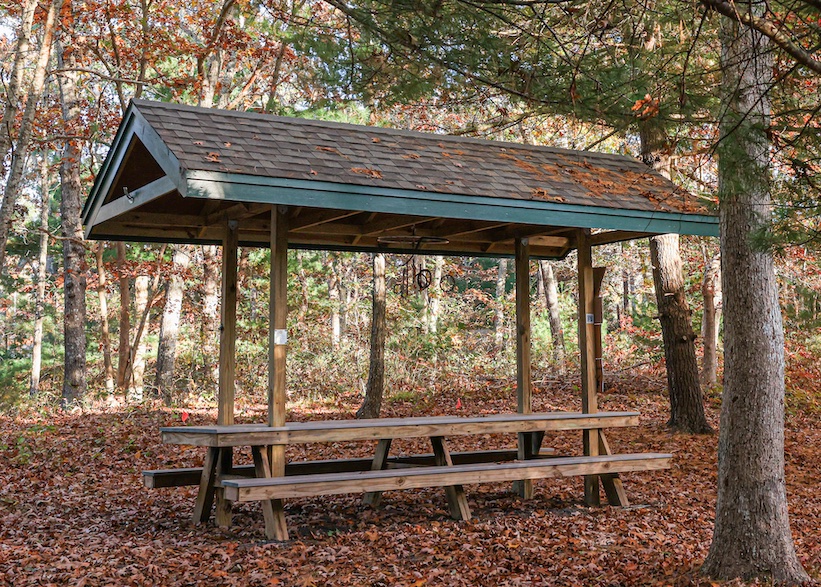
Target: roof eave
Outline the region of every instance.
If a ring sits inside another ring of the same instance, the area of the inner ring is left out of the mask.
[[[188,197],[243,202],[265,203],[275,205],[298,206],[433,216],[458,219],[468,219],[628,231],[659,234],[672,233],[707,236],[718,236],[718,217],[708,215],[663,211],[629,210],[537,200],[483,197],[447,193],[334,183],[311,180],[276,178],[219,172],[192,170],[186,175]]]

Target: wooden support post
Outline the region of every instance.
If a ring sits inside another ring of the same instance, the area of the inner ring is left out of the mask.
[[[578,300],[579,342],[581,370],[582,413],[594,413],[598,411],[597,398],[596,365],[594,326],[595,322],[594,293],[594,273],[592,263],[592,249],[589,229],[579,229],[577,233],[578,271]],[[584,478],[585,492],[585,503],[592,506],[600,504],[599,483],[599,476],[589,475]],[[583,430],[583,450],[585,456],[595,456],[599,454],[598,430]]]
[[[530,319],[530,250],[528,238],[516,238],[515,243],[516,310],[517,404],[517,412],[523,414],[532,414],[531,334]],[[518,439],[518,458],[522,461],[533,457],[533,441],[531,433],[520,433]],[[533,495],[533,481],[529,479],[517,481],[514,485],[514,490],[525,499],[530,499]]]
[[[271,238],[270,242],[271,256],[269,313],[269,374],[268,397],[268,425],[275,427],[284,426],[286,421],[286,360],[287,338],[287,251],[288,245],[286,208],[279,206],[273,206],[271,212]],[[270,477],[285,476],[285,445],[275,445],[268,448],[267,457]],[[270,535],[276,540],[288,540],[282,500],[271,500],[272,514],[275,522]]]
[[[287,218],[283,207],[273,206],[271,213],[271,259],[269,325],[269,375],[268,398],[268,425],[276,427],[285,425],[286,410],[286,360],[287,336]]]
[[[270,540],[278,540],[283,541],[288,540],[288,532],[282,504],[282,500],[276,499],[274,500],[263,500],[262,505],[266,537]],[[270,463],[268,459],[267,451],[261,449],[261,447],[253,446],[252,451],[255,469],[255,473],[257,477],[271,477],[271,472]]]
[[[219,448],[208,448],[202,470],[200,484],[193,515],[193,520],[194,524],[200,524],[208,521],[213,503],[215,489],[214,484],[219,456]]]
[[[236,221],[229,221],[226,226],[222,246],[221,301],[221,316],[219,358],[218,410],[217,425],[234,425],[236,357],[236,334],[238,279],[238,225]],[[231,523],[231,504],[224,499],[223,492],[220,487],[216,492],[216,523],[222,527],[229,527]],[[232,448],[220,449],[216,471],[217,478],[232,472]]]
[[[610,473],[601,476],[602,484],[604,488],[608,501],[611,506],[620,506],[625,507],[629,506],[629,501],[618,473]],[[600,429],[599,434],[599,448],[600,454],[609,455],[612,453],[604,433]]]
[[[217,425],[230,425],[234,423],[235,375],[236,314],[237,304],[237,281],[238,227],[236,221],[228,222],[223,239],[222,264],[222,273],[221,280],[222,286],[219,364],[218,413]]]
[[[225,528],[231,526],[232,518],[232,503],[224,498],[224,489],[218,486],[215,490],[216,499],[215,518],[217,526]],[[233,455],[231,446],[224,448],[220,448],[216,470],[217,479],[233,474]]]
[[[469,505],[462,485],[445,486],[450,516],[456,520],[469,520],[471,516]],[[444,467],[453,467],[452,459],[443,437],[431,437],[431,441],[436,465]]]
[[[371,470],[382,470],[386,468],[387,464],[387,459],[392,441],[391,437],[386,439],[380,439],[378,442],[373,461],[372,460]],[[374,508],[378,507],[381,501],[382,491],[366,492],[363,498],[363,504],[369,505]]]

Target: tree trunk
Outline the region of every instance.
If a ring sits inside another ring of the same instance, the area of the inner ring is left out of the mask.
[[[678,234],[667,234],[650,238],[650,260],[663,341],[670,403],[670,415],[669,426],[683,432],[694,433],[708,433],[713,432],[705,417],[695,347],[696,336],[692,328],[689,308],[686,299]],[[642,124],[640,131],[642,158],[647,165],[668,177],[667,157],[661,152],[667,141],[665,130],[649,121]]]
[[[681,431],[691,433],[712,433],[705,416],[694,343],[696,336],[692,328],[689,309],[686,300],[681,258],[679,251],[679,238],[677,234],[668,234],[650,238],[650,251],[659,318],[661,325],[670,400],[670,415],[669,426]]]
[[[756,577],[794,585],[810,581],[795,553],[789,524],[784,467],[784,341],[773,256],[752,244],[753,233],[767,228],[771,217],[769,150],[770,103],[767,94],[773,75],[773,56],[767,39],[759,33],[726,18],[721,18],[721,52],[723,116],[718,145],[722,280],[724,298],[725,360],[718,454],[718,489],[713,540],[702,572],[720,580],[739,578],[747,580]],[[763,3],[747,4],[752,16],[760,17],[766,8]]]
[[[175,360],[184,288],[184,274],[188,268],[190,259],[186,245],[173,245],[172,271],[166,287],[166,298],[160,330],[157,359],[155,387],[157,395],[162,398],[165,405],[170,405],[173,398]]]
[[[704,345],[701,376],[701,380],[704,385],[711,386],[717,382],[717,354],[721,307],[721,283],[720,258],[716,257],[706,266],[702,288],[703,302],[704,306],[702,324],[702,336]]]
[[[553,355],[553,360],[563,370],[566,349],[564,339],[558,298],[557,283],[550,261],[542,260],[538,262],[542,279],[543,287],[551,332]]]
[[[2,128],[0,128],[0,161],[4,160],[12,143],[12,138],[15,134],[13,129],[19,110],[19,89],[23,79],[30,46],[34,16],[38,4],[37,0],[25,0],[22,8],[20,26],[17,32],[17,41],[14,53],[14,58],[5,95],[5,106],[2,118]]]
[[[98,280],[97,290],[100,308],[101,322],[101,341],[104,363],[105,384],[107,395],[112,398],[115,390],[114,383],[115,376],[112,361],[107,302],[108,292],[107,293],[106,274],[103,259],[104,243],[99,242],[95,248],[95,253],[97,266]]]
[[[386,295],[385,272],[385,255],[377,252],[373,257],[373,285],[369,372],[364,401],[356,414],[356,418],[379,418],[384,388],[384,358],[386,335]]]
[[[79,140],[72,138],[65,142],[60,170],[61,184],[61,215],[63,243],[64,297],[64,377],[61,402],[64,407],[72,406],[82,399],[86,390],[86,299],[85,252],[81,219],[81,214],[84,192],[81,181],[80,166],[82,151]],[[81,127],[78,89],[78,74],[73,70],[77,68],[76,51],[65,51],[65,47],[74,45],[70,35],[60,45],[58,53],[61,68],[65,70],[58,78],[60,91],[62,115],[66,129]]]
[[[149,312],[148,303],[149,275],[138,275],[135,280],[135,315],[143,317],[140,322],[135,338],[132,344],[132,362],[129,385],[129,401],[142,402],[144,398],[144,379],[146,347],[144,332],[147,326],[147,316]]]
[[[440,255],[434,256],[434,268],[432,274],[432,279],[429,291],[429,306],[427,314],[428,320],[428,332],[434,335],[437,331],[441,304],[441,297],[442,293],[441,288],[442,277],[444,265],[444,258]]]
[[[220,320],[219,313],[220,271],[220,264],[217,256],[219,247],[212,245],[206,245],[202,247],[204,260],[203,269],[203,302],[202,347],[207,375],[211,384],[216,386],[219,376],[219,367],[217,344],[219,337]]]
[[[305,265],[305,252],[301,250],[297,250],[296,254],[297,258],[298,272],[298,279],[300,286],[300,303],[298,313],[298,324],[304,325],[305,323],[309,307],[309,288],[308,277]]]
[[[42,358],[42,349],[47,271],[49,236],[48,226],[50,207],[49,172],[48,157],[48,152],[43,152],[41,166],[41,196],[40,229],[38,264],[36,275],[35,321],[34,325],[32,355],[32,367],[30,383],[30,396],[36,396],[39,392]]]
[[[117,242],[117,259],[118,281],[120,297],[119,327],[119,338],[117,384],[118,388],[125,392],[128,385],[127,379],[130,368],[131,347],[130,342],[130,307],[131,301],[129,279],[126,269],[126,248],[124,242]]]
[[[340,277],[337,257],[339,253],[333,253],[329,255],[329,262],[328,291],[331,314],[331,340],[333,347],[338,347],[341,341],[340,302]]]
[[[494,342],[496,350],[501,350],[504,345],[504,305],[506,290],[507,266],[507,258],[499,259],[497,276],[495,297],[496,303],[494,323]]]
[[[14,210],[17,199],[22,190],[22,186],[35,114],[42,95],[45,82],[46,71],[51,52],[56,14],[62,4],[62,0],[54,0],[50,5],[45,21],[42,26],[43,34],[33,78],[26,96],[26,104],[20,126],[17,140],[14,149],[9,173],[0,210],[0,274],[4,266],[6,246],[14,215]]]

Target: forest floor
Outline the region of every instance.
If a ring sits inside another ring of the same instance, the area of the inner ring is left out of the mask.
[[[511,493],[509,485],[491,484],[466,487],[474,518],[466,523],[449,519],[442,489],[388,492],[379,511],[363,506],[359,494],[292,500],[285,505],[292,540],[282,544],[265,540],[259,504],[236,506],[232,528],[193,527],[189,521],[195,488],[144,489],[140,475],[141,470],[201,465],[203,449],[161,445],[158,427],[181,424],[181,410],[148,407],[43,413],[36,416],[0,416],[0,585],[29,586],[167,585],[368,586],[714,585],[697,573],[710,545],[715,500],[717,435],[693,436],[670,433],[666,427],[668,405],[659,376],[635,376],[615,379],[600,399],[601,410],[639,410],[643,417],[639,428],[613,431],[608,436],[614,452],[674,452],[670,471],[628,474],[622,477],[632,505],[626,508],[585,507],[581,478],[539,480],[534,500],[524,501]],[[821,472],[821,414],[816,410],[788,410],[786,442],[788,488],[793,536],[800,559],[813,578],[821,579]],[[458,378],[412,397],[404,393],[386,404],[384,416],[480,414],[515,410],[515,393],[510,382],[460,382]],[[354,394],[313,401],[293,401],[290,420],[351,418],[361,398]],[[537,378],[536,410],[579,409],[578,393],[570,382]],[[292,447],[291,459],[365,456],[373,447],[358,443]],[[512,442],[511,438],[469,437],[451,440],[452,449],[496,448]],[[577,432],[546,437],[545,443],[566,454],[578,454],[581,442]],[[264,421],[264,405],[248,403],[237,417],[239,422]],[[214,423],[214,410],[186,408],[187,424]],[[395,447],[402,452],[429,452],[422,443],[406,441]],[[718,401],[714,395],[708,401],[709,420],[717,427]]]

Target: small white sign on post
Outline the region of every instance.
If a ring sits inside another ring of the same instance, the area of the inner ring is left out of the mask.
[[[288,336],[286,329],[276,329],[274,333],[274,345],[286,345]]]
[[[589,313],[587,314],[586,315],[586,323],[589,324],[594,324],[595,322],[595,318],[594,314]]]

